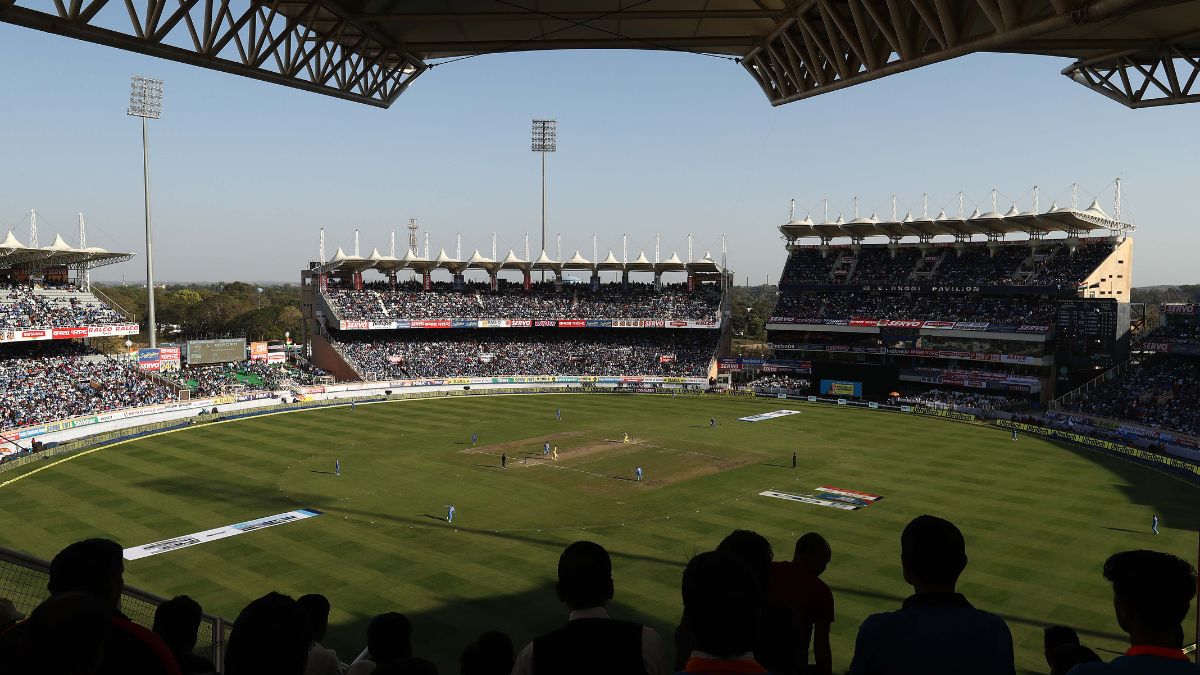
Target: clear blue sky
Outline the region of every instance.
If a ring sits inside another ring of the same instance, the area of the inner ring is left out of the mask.
[[[649,52],[555,52],[484,56],[437,68],[421,76],[389,111],[0,24],[0,226],[28,238],[28,209],[37,208],[43,246],[60,230],[74,245],[76,212],[85,212],[92,245],[143,252],[140,126],[125,114],[131,73],[166,80],[164,115],[151,129],[151,160],[156,236],[156,277],[161,280],[297,280],[300,267],[317,254],[318,227],[326,226],[330,255],[338,244],[350,250],[355,227],[362,231],[363,253],[385,248],[392,226],[403,248],[407,219],[415,216],[434,244],[453,254],[455,233],[462,232],[466,251],[487,250],[494,230],[503,249],[523,250],[522,235],[530,232],[536,256],[540,216],[539,159],[529,149],[529,120],[540,115],[558,118],[560,151],[550,158],[549,233],[562,233],[564,256],[579,248],[589,257],[593,232],[620,257],[621,233],[629,233],[631,259],[642,247],[652,257],[655,233],[662,233],[664,258],[695,234],[697,257],[728,235],[729,265],[744,279],[777,278],[785,256],[776,226],[786,219],[789,198],[818,215],[824,197],[848,217],[856,194],[864,214],[889,211],[892,193],[904,209],[919,209],[922,191],[930,193],[931,210],[956,208],[959,189],[986,211],[993,186],[1001,191],[1001,212],[1015,199],[1028,210],[1031,186],[1042,185],[1042,206],[1068,203],[1071,182],[1079,182],[1083,208],[1099,193],[1104,210],[1112,211],[1111,181],[1122,176],[1128,216],[1137,223],[1135,285],[1200,282],[1195,198],[1200,165],[1200,104],[1132,112],[1061,77],[1061,59],[995,55],[968,57],[773,109],[740,65],[703,56]],[[141,259],[99,271],[98,278],[140,280],[145,272]]]

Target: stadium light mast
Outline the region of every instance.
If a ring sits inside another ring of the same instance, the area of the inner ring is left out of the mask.
[[[148,302],[147,307],[147,330],[149,337],[149,346],[154,349],[157,345],[157,330],[155,316],[154,282],[153,271],[151,211],[148,159],[147,119],[160,119],[163,95],[163,80],[134,75],[131,79],[130,99],[127,115],[141,118],[143,150],[144,198],[144,212],[145,222],[147,285]]]
[[[544,252],[546,246],[546,152],[556,152],[557,147],[556,132],[556,120],[550,119],[532,119],[532,128],[531,151],[541,153],[541,174],[542,196],[541,225],[541,247]],[[545,273],[543,268],[542,273],[542,281],[544,281]]]

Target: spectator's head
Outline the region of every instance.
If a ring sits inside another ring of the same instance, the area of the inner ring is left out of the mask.
[[[1049,666],[1053,669],[1052,653],[1058,648],[1065,645],[1079,645],[1080,643],[1078,635],[1074,629],[1064,626],[1056,626],[1048,626],[1044,629],[1043,640],[1044,655]]]
[[[97,672],[101,664],[112,610],[106,602],[89,592],[65,591],[52,596],[31,612],[25,640],[18,648],[13,664],[13,672],[42,673],[61,673],[65,675],[90,675]]]
[[[928,515],[922,515],[912,520],[905,528],[901,536],[902,560],[905,581],[910,584],[919,592],[953,592],[958,578],[967,565],[964,539],[960,530],[947,520]]]
[[[425,659],[418,657],[410,657],[391,661],[385,664],[380,665],[373,671],[374,675],[438,675],[438,670],[435,664]]]
[[[810,532],[801,536],[796,542],[793,559],[794,564],[814,575],[818,576],[825,571],[831,559],[831,548],[828,542],[819,533]]]
[[[769,583],[771,563],[773,559],[773,550],[768,540],[758,533],[748,530],[735,530],[722,540],[717,547],[718,551],[727,553],[738,559],[752,574],[754,581],[759,587],[761,591],[765,593]]]
[[[1097,654],[1089,648],[1078,644],[1060,644],[1052,650],[1047,652],[1046,656],[1050,671],[1050,675],[1065,675],[1077,665],[1084,663],[1100,662],[1101,660]]]
[[[123,549],[115,542],[105,539],[94,538],[72,543],[59,552],[51,561],[47,588],[52,595],[78,591],[92,594],[114,610],[118,607],[123,586]]]
[[[1197,588],[1196,572],[1189,563],[1170,554],[1146,550],[1133,550],[1115,554],[1106,561],[1103,570],[1104,577],[1112,583],[1116,616],[1119,624],[1130,636],[1133,643],[1175,647],[1182,647],[1182,625]]]
[[[513,644],[508,635],[499,631],[486,631],[464,649],[460,658],[460,675],[508,675],[512,670],[515,661]]]
[[[24,618],[24,614],[20,613],[16,608],[13,602],[7,598],[0,598],[0,632],[2,632],[10,626]]]
[[[311,643],[311,629],[304,613],[293,599],[273,591],[253,601],[244,608],[236,619],[228,641],[225,659],[224,675],[300,675],[304,672]]]
[[[164,602],[157,607],[154,615],[153,630],[164,642],[174,654],[187,654],[192,652],[196,644],[198,629],[201,621],[202,607],[187,595],[181,595]]]
[[[705,652],[720,658],[735,658],[751,651],[755,638],[758,633],[761,607],[761,596],[754,573],[734,555],[719,550],[700,554],[691,559],[684,571],[682,582],[682,594],[684,609],[683,623],[692,636],[696,650]]]
[[[367,648],[373,662],[377,664],[383,664],[391,661],[410,658],[412,654],[412,624],[405,615],[395,612],[389,612],[373,617],[367,628]]]
[[[320,594],[306,594],[297,599],[297,603],[307,616],[313,633],[312,638],[313,642],[319,642],[325,638],[331,606],[327,598]]]
[[[558,565],[558,581],[556,585],[556,591],[560,600],[573,610],[604,606],[614,595],[611,560],[607,551],[601,545],[588,541],[577,541],[566,548],[560,557]]]

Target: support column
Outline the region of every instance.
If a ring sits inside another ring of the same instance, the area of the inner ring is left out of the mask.
[[[590,282],[592,291],[598,291],[600,286],[600,276],[598,270],[594,270],[591,277]]]
[[[531,291],[531,272],[528,268],[523,271],[523,287],[526,292]]]
[[[495,272],[490,272],[489,274],[490,290],[494,292],[498,290],[498,274]]]
[[[465,279],[464,274],[460,273],[453,274],[453,288],[457,291],[462,291],[465,287]]]
[[[423,290],[427,292],[431,291],[431,271],[423,271],[422,274]]]

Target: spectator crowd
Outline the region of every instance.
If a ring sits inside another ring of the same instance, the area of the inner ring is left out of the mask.
[[[1030,325],[1048,326],[1054,321],[1058,306],[1054,300],[1032,297],[986,296],[974,294],[921,294],[860,292],[792,293],[782,293],[771,316],[797,319],[844,320],[855,319],[945,321],[1000,324],[1013,326]]]
[[[1200,436],[1200,358],[1159,354],[1149,358],[1120,376],[1084,392],[1070,402],[1062,404],[1066,410],[1128,421],[1156,428]]]
[[[371,379],[393,379],[439,377],[481,377],[527,375],[650,375],[704,377],[715,353],[720,331],[701,329],[677,330],[564,329],[502,330],[467,329],[449,330],[398,331],[385,337],[345,333],[336,346],[360,374]]]
[[[376,283],[360,291],[330,287],[323,293],[342,320],[385,321],[404,319],[474,318],[545,319],[630,318],[703,321],[715,321],[720,301],[720,291],[711,285],[701,285],[691,292],[683,285],[664,285],[660,291],[651,284],[631,283],[626,287],[619,283],[601,284],[596,291],[586,284],[568,284],[559,289],[552,283],[535,283],[528,292],[518,285],[507,284],[495,291],[486,284],[469,283],[461,290],[455,290],[447,284],[439,284],[426,293],[417,282],[405,282],[392,291]]]
[[[136,362],[118,361],[88,349],[75,342],[55,341],[0,346],[0,429],[17,428],[67,418],[104,412],[112,410],[161,403],[174,397],[174,391],[160,381],[147,377],[138,371]]]
[[[91,325],[120,324],[129,323],[122,315],[101,303],[95,296],[81,291],[73,286],[55,286],[52,293],[47,286],[31,286],[27,284],[0,284],[0,329],[62,327],[77,327]]]
[[[245,362],[205,365],[187,366],[174,373],[170,373],[171,378],[192,389],[194,396],[212,396],[228,392],[235,388],[276,390],[294,386],[312,385],[314,375],[322,374],[319,369],[305,369],[294,367],[288,364],[269,364],[264,361],[243,361]]]
[[[555,593],[565,608],[565,620],[515,651],[512,639],[501,630],[488,630],[464,645],[459,661],[460,675],[664,675],[672,671],[697,675],[832,675],[833,652],[828,634],[835,619],[835,593],[821,578],[833,560],[832,542],[812,531],[797,538],[791,560],[777,560],[769,540],[754,531],[734,530],[712,549],[693,556],[683,569],[679,583],[683,611],[672,635],[673,663],[657,630],[609,613],[621,577],[604,546],[587,540],[568,544],[558,559]],[[422,631],[446,627],[416,625],[405,615],[394,610],[373,616],[360,639],[365,647],[348,664],[324,644],[331,603],[317,592],[296,598],[272,591],[249,603],[235,618],[221,664],[195,653],[202,608],[188,596],[178,596],[157,607],[151,631],[121,613],[124,565],[121,545],[106,539],[88,539],[68,545],[50,563],[47,598],[24,618],[16,616],[0,627],[0,672],[123,675],[437,675],[438,667],[422,655]],[[973,604],[957,587],[968,565],[966,538],[952,522],[925,514],[910,520],[898,537],[903,584],[912,590],[899,607],[862,618],[849,662],[849,675],[1015,675],[1013,639],[1005,618]],[[1183,652],[1185,620],[1197,588],[1195,569],[1177,556],[1149,550],[1113,553],[1103,565],[1103,577],[1111,584],[1114,614],[1131,647],[1106,664],[1069,626],[1046,626],[1042,643],[1050,675],[1095,675],[1129,673],[1194,675],[1200,671]]]

